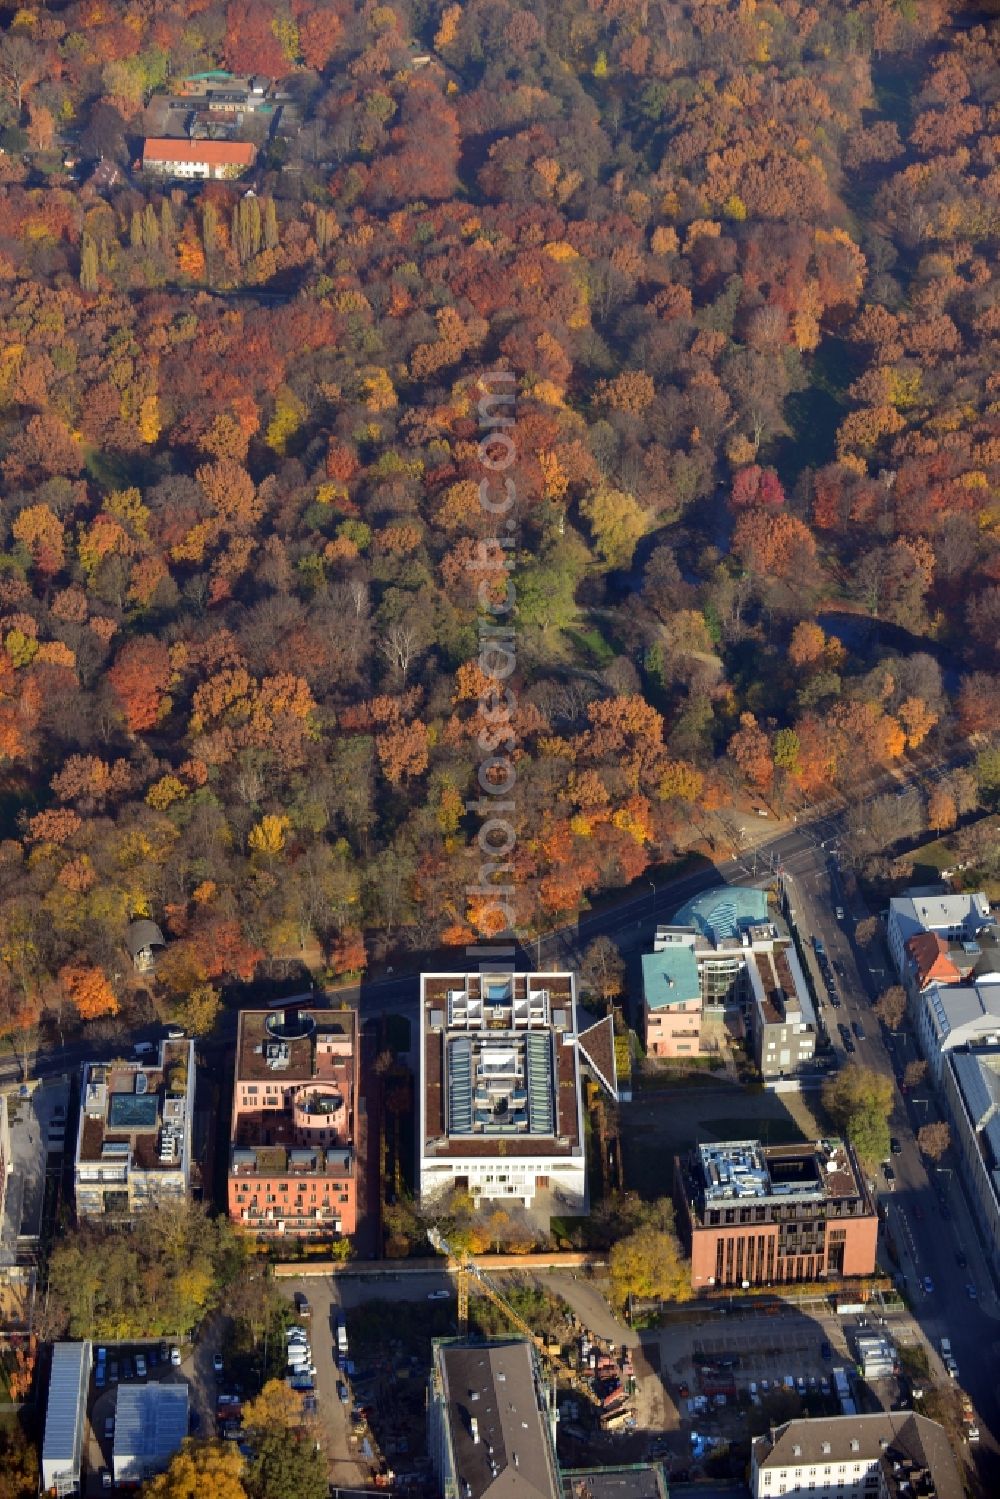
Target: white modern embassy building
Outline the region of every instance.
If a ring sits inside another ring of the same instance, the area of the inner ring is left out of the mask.
[[[420,1005],[419,1191],[422,1202],[432,1201],[454,1187],[468,1191],[476,1203],[506,1200],[559,1213],[581,1213],[587,1210],[586,1154],[581,1097],[581,1054],[577,1024],[575,978],[569,973],[458,973],[422,975]]]

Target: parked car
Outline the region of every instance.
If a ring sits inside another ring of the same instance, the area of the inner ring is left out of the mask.
[[[825,1361],[831,1360],[832,1356],[832,1349],[830,1344],[827,1340],[821,1343],[820,1352],[821,1358]]]
[[[865,1032],[859,1021],[852,1021],[852,1030],[855,1037],[859,1040],[865,1040]]]
[[[930,1295],[934,1293],[934,1284],[931,1276],[927,1275],[923,1279],[922,1283],[925,1294]]]
[[[137,1378],[144,1379],[147,1377],[147,1365],[145,1356],[141,1353],[136,1355],[135,1362],[135,1370]]]
[[[838,921],[844,921],[844,909],[839,905],[835,907],[835,914]]]
[[[900,1141],[895,1137],[890,1137],[890,1150],[892,1155],[900,1155],[902,1152],[902,1147]]]
[[[307,1318],[311,1316],[311,1309],[307,1298],[303,1292],[296,1292],[294,1299],[297,1311],[300,1317]]]
[[[451,1292],[444,1288],[435,1290],[428,1294],[427,1299],[432,1301],[449,1299]]]
[[[337,1385],[337,1394],[342,1404],[347,1405],[350,1399],[347,1387],[344,1382],[338,1380]]]
[[[95,1387],[100,1390],[105,1386],[106,1380],[106,1365],[103,1363],[98,1363],[95,1372]]]
[[[224,1369],[224,1361],[221,1353],[216,1352],[213,1357],[213,1370],[217,1375],[221,1375]]]
[[[118,1381],[119,1377],[119,1365],[117,1360],[110,1360],[108,1366],[108,1375],[110,1382],[114,1383]]]
[[[856,1046],[852,1037],[849,1034],[845,1039],[844,1043],[845,1047],[845,1051],[849,1054],[852,1054],[856,1052]]]
[[[175,1345],[170,1348],[170,1362],[172,1366],[180,1366],[182,1361],[180,1349]]]
[[[110,1441],[113,1439],[115,1427],[115,1418],[113,1414],[105,1417],[104,1430],[104,1435],[105,1441]]]
[[[105,1467],[100,1468],[100,1478],[102,1489],[112,1489],[112,1477],[111,1472]]]
[[[121,1358],[121,1380],[127,1381],[132,1379],[134,1371],[133,1363],[130,1356],[126,1355]]]
[[[168,1343],[164,1340],[159,1343],[159,1355],[161,1362],[166,1363],[170,1357],[170,1349]]]
[[[965,1288],[968,1299],[974,1301],[978,1300],[978,1291],[976,1285],[971,1282],[967,1283]]]
[[[882,1167],[883,1176],[887,1186],[890,1191],[894,1190],[895,1184],[895,1173],[887,1161]]]

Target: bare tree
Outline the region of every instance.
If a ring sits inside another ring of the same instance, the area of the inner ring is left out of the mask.
[[[855,930],[855,938],[860,947],[868,949],[878,934],[879,928],[878,918],[874,916],[867,916],[857,923]]]
[[[40,76],[44,66],[44,57],[37,43],[24,34],[7,31],[0,40],[0,85],[16,107],[19,123],[22,111],[24,93]]]
[[[912,1089],[921,1085],[927,1076],[928,1066],[925,1060],[917,1059],[907,1064],[904,1073],[903,1082],[905,1087]]]
[[[922,1153],[934,1161],[940,1160],[948,1149],[951,1143],[951,1134],[949,1125],[944,1121],[932,1121],[922,1126],[918,1132],[917,1139],[918,1146]]]
[[[874,1013],[880,1021],[893,1031],[897,1030],[906,1015],[906,997],[904,989],[899,985],[893,985],[884,990],[873,1006]]]
[[[581,961],[579,973],[582,984],[591,989],[605,1002],[613,1000],[622,994],[624,974],[624,964],[618,945],[606,935],[596,938],[588,944]]]
[[[419,649],[418,633],[414,627],[402,619],[388,626],[378,645],[379,652],[399,674],[404,685],[409,668]]]

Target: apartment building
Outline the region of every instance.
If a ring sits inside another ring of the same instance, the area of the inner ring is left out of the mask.
[[[974,961],[980,956],[979,938],[991,932],[992,922],[989,902],[982,892],[955,894],[941,888],[927,889],[921,887],[912,889],[890,900],[887,921],[887,940],[890,953],[901,981],[912,990],[915,970],[912,951],[907,949],[911,940],[924,934],[930,934],[940,939],[940,950],[961,961],[963,954]],[[925,953],[921,966],[927,965]]]
[[[873,1274],[875,1266],[878,1222],[875,1208],[850,1147],[840,1139],[799,1145],[766,1147],[756,1140],[701,1145],[685,1157],[674,1160],[674,1191],[678,1230],[691,1258],[692,1287],[696,1292],[729,1286],[767,1285]]]
[[[78,1217],[126,1221],[146,1206],[185,1199],[192,1186],[192,1134],[196,1079],[193,1040],[162,1040],[156,1061],[122,1059],[84,1064],[74,1167],[75,1200]]]
[[[941,1084],[947,1055],[962,1048],[1000,1046],[1000,982],[969,985],[942,985],[935,982],[922,991],[914,1000],[917,1038],[935,1084]]]
[[[441,1338],[433,1343],[428,1409],[428,1447],[441,1499],[506,1499],[519,1494],[531,1499],[564,1499],[554,1441],[557,1416],[553,1383],[543,1375],[535,1348],[524,1338],[483,1343]]]
[[[642,956],[644,1046],[648,1056],[674,1058],[698,1055],[701,1050],[704,1003],[696,953],[696,933],[662,927],[656,934],[656,951]]]
[[[356,1129],[359,1061],[356,1012],[348,1010],[241,1011],[238,1024],[228,1180],[228,1216],[260,1238],[331,1239],[353,1235],[357,1226],[357,1184]]]
[[[904,1410],[872,1414],[792,1420],[753,1440],[751,1452],[751,1492],[754,1499],[887,1499],[962,1499],[965,1491],[946,1433],[938,1423]]]
[[[780,931],[770,912],[767,891],[758,887],[722,887],[701,894],[681,907],[670,924],[657,926],[653,953],[643,956],[643,1033],[647,1055],[680,1058],[719,1049],[711,1028],[727,1021],[737,1034],[748,1034],[756,1065],[766,1079],[792,1077],[815,1057],[818,1026],[812,1000],[791,939]]]
[[[946,1056],[942,1072],[942,1089],[952,1129],[952,1141],[961,1163],[961,1173],[981,1229],[981,1239],[989,1256],[994,1275],[1000,1276],[1000,1046],[981,1049],[956,1051]]]
[[[421,1201],[430,1202],[455,1187],[469,1192],[478,1206],[483,1200],[513,1201],[555,1214],[587,1211],[586,1159],[581,1090],[581,1065],[585,1060],[585,1038],[577,1030],[575,975],[568,973],[486,973],[422,974],[419,1021],[421,1067],[418,1130],[418,1176]]]
[[[747,970],[753,1001],[750,1027],[755,1062],[764,1079],[790,1077],[815,1058],[817,1034],[815,1010],[792,941],[775,937],[769,945],[761,942],[747,953]]]

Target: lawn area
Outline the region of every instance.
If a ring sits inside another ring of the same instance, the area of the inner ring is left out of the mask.
[[[819,1095],[755,1093],[734,1086],[714,1086],[671,1088],[639,1093],[634,1102],[621,1107],[621,1125],[625,1186],[651,1198],[670,1194],[672,1187],[673,1158],[700,1143],[759,1138],[772,1145],[822,1137],[830,1128],[820,1112]]]
[[[1000,880],[997,876],[995,853],[997,835],[1000,830],[1000,817],[993,815],[981,819],[961,834],[948,834],[927,843],[913,852],[913,883],[934,883],[940,879],[943,869],[953,870],[951,878],[957,889],[972,890],[983,889],[991,900],[1000,899]],[[964,860],[965,868],[957,868]],[[976,841],[969,847],[973,835]]]
[[[720,1119],[705,1119],[700,1126],[706,1138],[714,1137],[717,1141],[760,1138],[767,1145],[801,1142],[806,1137],[795,1118],[727,1117]]]

